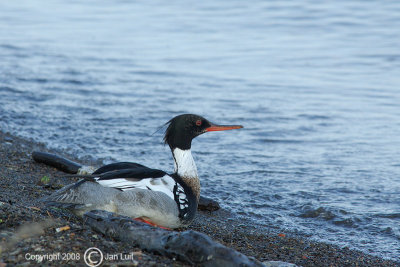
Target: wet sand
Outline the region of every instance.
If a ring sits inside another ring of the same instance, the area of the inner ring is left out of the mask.
[[[111,256],[116,255],[115,259],[106,260],[102,266],[190,266],[181,260],[155,254],[107,237],[93,230],[78,218],[64,210],[47,208],[36,200],[76,180],[64,177],[65,174],[53,168],[34,162],[31,158],[32,150],[48,151],[43,144],[38,144],[0,132],[0,267],[7,266],[34,266],[38,265],[51,266],[61,265],[66,266],[86,266],[83,260],[84,251],[91,247],[99,248],[103,253]],[[269,261],[280,261],[293,263],[299,266],[400,266],[400,262],[391,261],[368,255],[361,252],[323,243],[313,242],[288,233],[277,233],[269,229],[263,229],[257,228],[237,219],[234,215],[225,210],[220,210],[213,212],[199,211],[194,222],[189,228],[206,234],[214,240],[262,262]],[[58,151],[49,151],[73,159],[70,155],[65,155]],[[82,162],[91,165],[98,165],[100,162]],[[40,255],[48,257],[40,261]]]

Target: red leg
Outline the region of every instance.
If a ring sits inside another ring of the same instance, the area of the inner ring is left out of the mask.
[[[161,226],[158,225],[153,223],[153,222],[146,220],[142,218],[136,218],[132,219],[134,220],[148,224],[154,227],[158,227],[166,230],[172,230],[172,229]]]

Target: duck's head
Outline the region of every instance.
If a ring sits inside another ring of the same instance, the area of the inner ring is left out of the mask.
[[[198,115],[192,114],[183,114],[175,117],[168,122],[168,126],[165,133],[164,139],[165,143],[169,145],[172,151],[175,148],[179,148],[183,150],[186,150],[191,148],[192,139],[204,133],[214,131],[222,131],[226,130],[239,129],[244,127],[240,125],[220,125],[214,124],[202,117]]]

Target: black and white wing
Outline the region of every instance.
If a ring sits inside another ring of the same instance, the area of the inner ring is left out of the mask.
[[[148,168],[143,166],[138,166],[134,168],[123,169],[119,169],[105,172],[97,175],[95,174],[90,177],[90,181],[95,182],[105,187],[109,187],[117,189],[124,191],[135,189],[142,189],[162,192],[168,195],[170,198],[175,199],[174,191],[175,187],[176,189],[177,183],[174,178],[173,178],[163,171],[155,169]]]

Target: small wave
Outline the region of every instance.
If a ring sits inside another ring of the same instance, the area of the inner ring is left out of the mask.
[[[63,79],[61,80],[60,81],[60,82],[66,84],[81,85],[87,85],[88,83],[89,82],[73,79]]]
[[[340,193],[351,194],[355,194],[358,192],[355,190],[351,190],[350,188],[344,187],[337,187],[335,188],[330,188],[323,190],[326,192],[337,194]]]
[[[20,90],[6,86],[0,86],[0,91],[6,92],[17,93],[22,93]]]
[[[40,83],[41,84],[50,82],[50,80],[45,78],[30,78],[20,77],[16,79],[19,81],[23,82],[27,82]]]
[[[255,203],[250,205],[251,207],[252,208],[257,209],[255,210],[262,209],[263,209],[271,207],[272,206],[266,203]]]
[[[400,213],[387,213],[389,214],[383,213],[377,213],[379,214],[375,214],[374,217],[384,218],[395,219],[399,219],[400,217]]]
[[[254,170],[238,172],[227,173],[227,175],[234,175],[249,176],[262,174],[266,175],[275,174],[293,174],[293,172],[287,171],[281,171],[267,170],[263,170],[257,169],[259,170]]]
[[[298,117],[303,118],[305,118],[311,120],[327,120],[331,119],[331,117],[323,115],[319,115],[305,114],[299,114]]]
[[[68,70],[64,70],[60,71],[60,73],[70,75],[81,75],[84,73],[78,70],[72,69],[66,69]]]
[[[347,227],[355,227],[356,225],[354,221],[350,218],[347,218],[339,220],[335,220],[334,219],[333,224]]]
[[[280,143],[285,144],[302,143],[306,142],[303,140],[299,140],[283,139],[260,139],[261,142],[268,143]]]
[[[366,58],[371,59],[369,58],[376,59],[380,59],[389,62],[399,61],[400,59],[400,54],[396,54],[392,53],[394,54],[368,54],[360,55],[360,57]]]
[[[17,46],[8,44],[0,44],[0,48],[2,48],[12,50],[21,50],[21,48]]]
[[[133,71],[129,73],[136,75],[149,76],[153,76],[170,77],[175,77],[179,75],[176,73],[165,71]]]
[[[218,84],[212,83],[203,82],[205,83],[200,83],[199,86],[207,87],[208,88],[220,88],[224,87]]]

